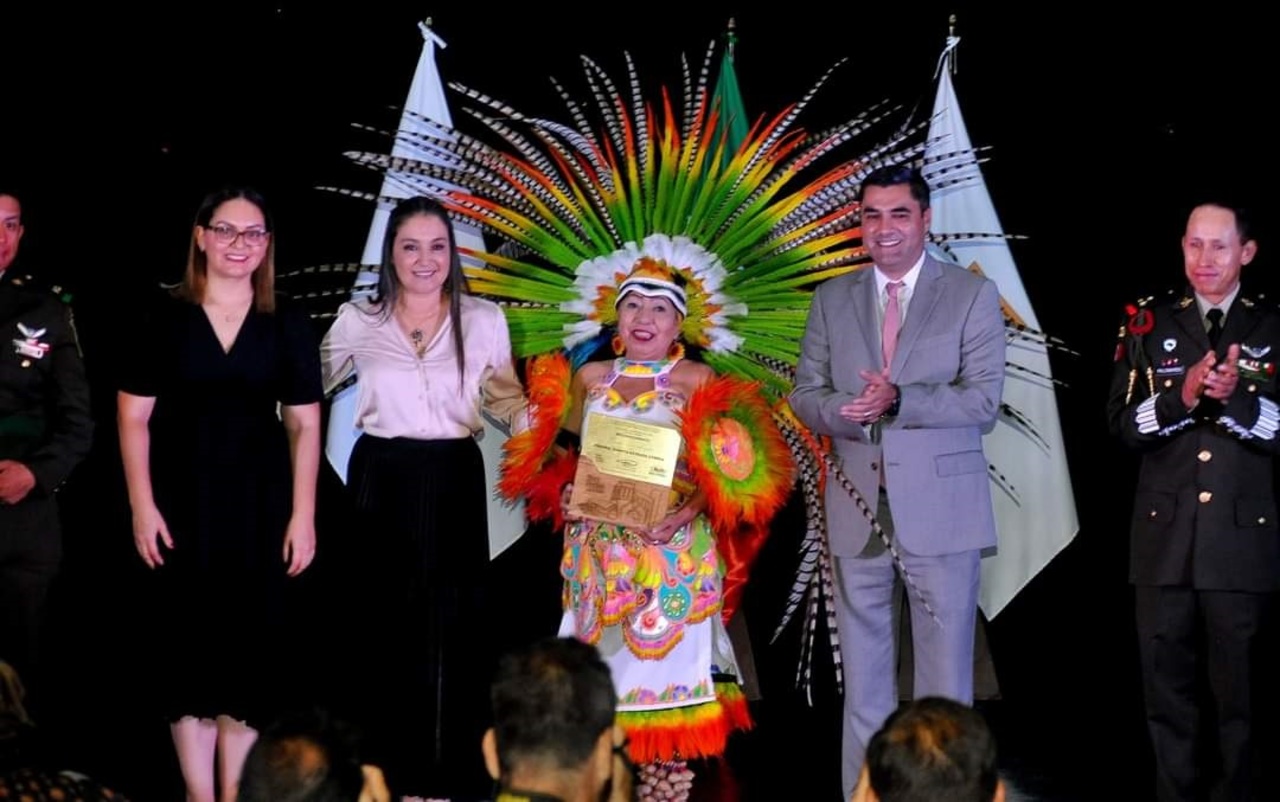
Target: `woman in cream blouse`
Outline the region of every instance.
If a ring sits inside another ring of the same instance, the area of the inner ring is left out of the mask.
[[[483,732],[491,656],[471,646],[487,622],[486,587],[489,558],[486,515],[487,495],[482,458],[474,434],[482,429],[481,410],[508,426],[525,427],[525,398],[514,368],[506,319],[498,305],[470,295],[445,209],[433,200],[416,196],[401,202],[389,217],[376,299],[344,303],[321,348],[326,389],[334,388],[354,372],[359,375],[356,425],[361,432],[351,455],[348,473],[356,511],[355,595],[370,651],[367,676],[358,676],[361,715],[396,794],[478,800],[491,790],[477,747]]]

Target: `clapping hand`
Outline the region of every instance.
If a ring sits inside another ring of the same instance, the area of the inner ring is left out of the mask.
[[[841,416],[852,423],[861,424],[869,424],[880,418],[892,405],[898,392],[889,380],[889,373],[887,368],[880,371],[862,370],[858,374],[866,383],[857,399],[840,407]]]
[[[37,484],[34,475],[26,465],[14,460],[0,460],[0,504],[15,505],[22,501]]]
[[[1182,385],[1181,398],[1185,407],[1190,410],[1197,406],[1202,395],[1220,401],[1226,401],[1233,393],[1238,383],[1239,344],[1232,344],[1228,349],[1225,359],[1219,364],[1215,351],[1210,350],[1197,362],[1188,369]]]
[[[1233,394],[1238,383],[1239,344],[1232,344],[1228,349],[1225,358],[1206,374],[1203,380],[1205,396],[1224,402]]]

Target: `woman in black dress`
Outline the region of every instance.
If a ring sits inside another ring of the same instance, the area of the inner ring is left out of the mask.
[[[137,552],[156,574],[159,596],[148,623],[164,635],[150,670],[170,726],[190,802],[233,800],[240,770],[279,682],[285,582],[308,568],[315,551],[314,504],[320,449],[320,374],[316,338],[306,314],[275,296],[271,223],[263,199],[251,189],[232,188],[208,196],[197,213],[185,277],[176,292],[159,300],[138,337],[146,343],[125,359],[118,398],[118,424]]]

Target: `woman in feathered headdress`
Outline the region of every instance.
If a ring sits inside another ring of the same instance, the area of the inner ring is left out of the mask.
[[[633,759],[643,766],[641,787],[655,787],[662,778],[687,792],[690,780],[686,760],[721,755],[729,733],[750,723],[723,617],[726,562],[718,543],[742,538],[757,541],[765,524],[782,503],[791,484],[791,460],[757,384],[717,376],[709,366],[686,357],[680,335],[691,304],[686,273],[652,254],[642,254],[614,288],[603,284],[603,301],[616,332],[611,340],[617,359],[586,362],[569,378],[568,362],[562,355],[535,359],[529,372],[534,428],[509,442],[502,491],[528,500],[531,517],[555,517],[564,523],[564,615],[560,633],[596,644],[609,664],[619,693],[619,720],[628,733]],[[634,498],[570,502],[573,478],[580,474],[577,440],[610,418],[677,431],[681,446],[669,492],[660,498],[660,520],[646,524]],[[546,449],[554,437],[561,447]]]

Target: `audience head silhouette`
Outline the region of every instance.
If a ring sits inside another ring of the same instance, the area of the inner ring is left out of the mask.
[[[318,710],[284,719],[262,733],[251,749],[244,764],[237,798],[238,802],[356,802],[360,800],[391,800],[380,769],[360,762],[354,734],[341,723]]]
[[[997,772],[995,740],[983,717],[973,709],[958,702],[938,697],[926,697],[906,705],[890,716],[868,745],[865,766],[853,796],[854,802],[1003,802],[1004,789]]]
[[[610,793],[623,794],[609,798],[629,798],[631,781],[623,730],[615,724],[616,694],[609,669],[593,646],[571,638],[549,638],[513,652],[502,658],[491,691],[494,724],[485,735],[482,747],[489,772],[503,787],[499,799],[517,799],[530,794],[548,794],[569,802],[597,800]]]

